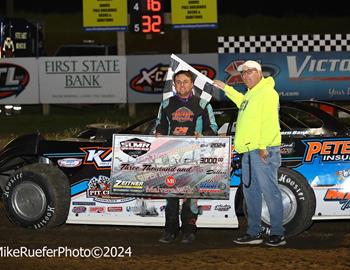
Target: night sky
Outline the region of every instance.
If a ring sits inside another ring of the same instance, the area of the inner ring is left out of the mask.
[[[219,14],[225,13],[243,16],[258,14],[276,16],[290,16],[294,15],[319,16],[350,16],[350,8],[347,8],[342,5],[322,4],[310,6],[303,6],[290,2],[284,2],[282,7],[282,3],[278,6],[274,4],[263,1],[256,3],[257,2],[244,1],[240,0],[236,1],[232,0],[218,0],[218,10]],[[15,11],[42,12],[62,13],[71,12],[77,12],[82,10],[82,0],[14,0],[14,9]],[[6,10],[6,0],[1,0],[0,10],[1,14],[5,14]],[[170,12],[170,0],[165,0],[166,11]]]

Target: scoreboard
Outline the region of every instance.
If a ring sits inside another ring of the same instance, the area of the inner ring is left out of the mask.
[[[144,33],[146,34],[151,33],[159,33],[163,32],[164,20],[164,0],[130,0],[129,5],[130,3],[130,28],[131,32],[138,33]]]

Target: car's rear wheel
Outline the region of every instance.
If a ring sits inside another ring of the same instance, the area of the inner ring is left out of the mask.
[[[70,193],[69,182],[65,174],[57,168],[46,164],[32,164],[19,169],[10,177],[5,187],[4,194],[4,203],[7,215],[12,222],[23,227],[35,229],[50,228],[61,224],[66,221],[69,209],[70,201]]]
[[[283,223],[285,230],[285,236],[294,236],[308,229],[312,224],[312,218],[315,211],[316,201],[313,190],[304,177],[292,170],[287,168],[283,167],[279,168],[278,177],[279,187],[281,191],[283,207]],[[262,205],[262,223],[263,229],[266,234],[270,234],[270,221],[269,212],[266,203],[263,198]],[[244,213],[247,214],[245,202],[244,204]]]

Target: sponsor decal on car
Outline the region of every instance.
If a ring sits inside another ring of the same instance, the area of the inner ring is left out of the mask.
[[[288,144],[283,143],[281,144],[280,151],[282,155],[286,155],[291,154],[295,152],[295,144],[296,143],[292,142]]]
[[[71,203],[73,204],[71,205],[76,205],[80,206],[78,205],[84,206],[82,205],[87,206],[96,205],[96,202],[79,201],[75,201]]]
[[[88,181],[88,187],[86,191],[86,197],[89,198],[93,198],[94,201],[104,203],[123,203],[131,201],[135,199],[134,197],[126,197],[114,196],[110,194],[110,190],[111,186],[110,178],[108,176],[100,175],[99,176],[93,177]]]
[[[112,161],[112,147],[82,147],[81,150],[86,153],[83,163],[85,165],[93,165],[95,166],[97,170],[109,170],[111,169]]]
[[[201,205],[198,207],[202,210],[200,211],[210,211],[212,206],[213,205]]]
[[[82,159],[72,158],[64,158],[66,159],[61,159],[57,161],[58,165],[61,167],[70,168],[79,167],[82,163]]]
[[[92,213],[105,213],[106,209],[105,207],[100,206],[97,206],[93,207],[89,207],[89,212]]]
[[[107,211],[110,212],[122,212],[123,211],[123,207],[119,206],[110,206],[112,207],[107,207]]]
[[[214,209],[214,210],[219,211],[229,211],[230,208],[231,210],[231,206],[227,204],[224,205],[220,204],[221,205],[216,205]]]
[[[350,209],[350,192],[343,189],[328,189],[324,197],[324,200],[327,201],[338,201],[341,206],[341,210],[343,210]]]
[[[85,213],[87,209],[86,207],[82,206],[77,206],[72,208],[72,212],[76,214]]]
[[[324,162],[350,161],[350,140],[345,139],[341,139],[337,140],[331,139],[330,140],[307,140],[301,141],[307,146],[305,153],[303,161],[306,163],[313,162],[316,157],[318,157]]]
[[[348,179],[349,179],[350,175],[350,169],[343,169],[345,170],[336,171],[336,175],[338,176],[338,180],[340,180],[342,182]]]

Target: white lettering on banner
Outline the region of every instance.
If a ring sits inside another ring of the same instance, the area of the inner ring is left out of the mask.
[[[289,78],[299,78],[301,74],[305,71],[312,72],[343,72],[350,71],[350,59],[312,59],[313,56],[307,55],[300,66],[297,65],[296,56],[287,56],[287,61],[289,73]]]
[[[19,82],[19,80],[16,80],[14,79],[15,75],[15,69],[14,67],[11,67],[7,68],[0,68],[0,77],[2,73],[6,74],[6,77],[5,86],[12,85],[17,85]]]

